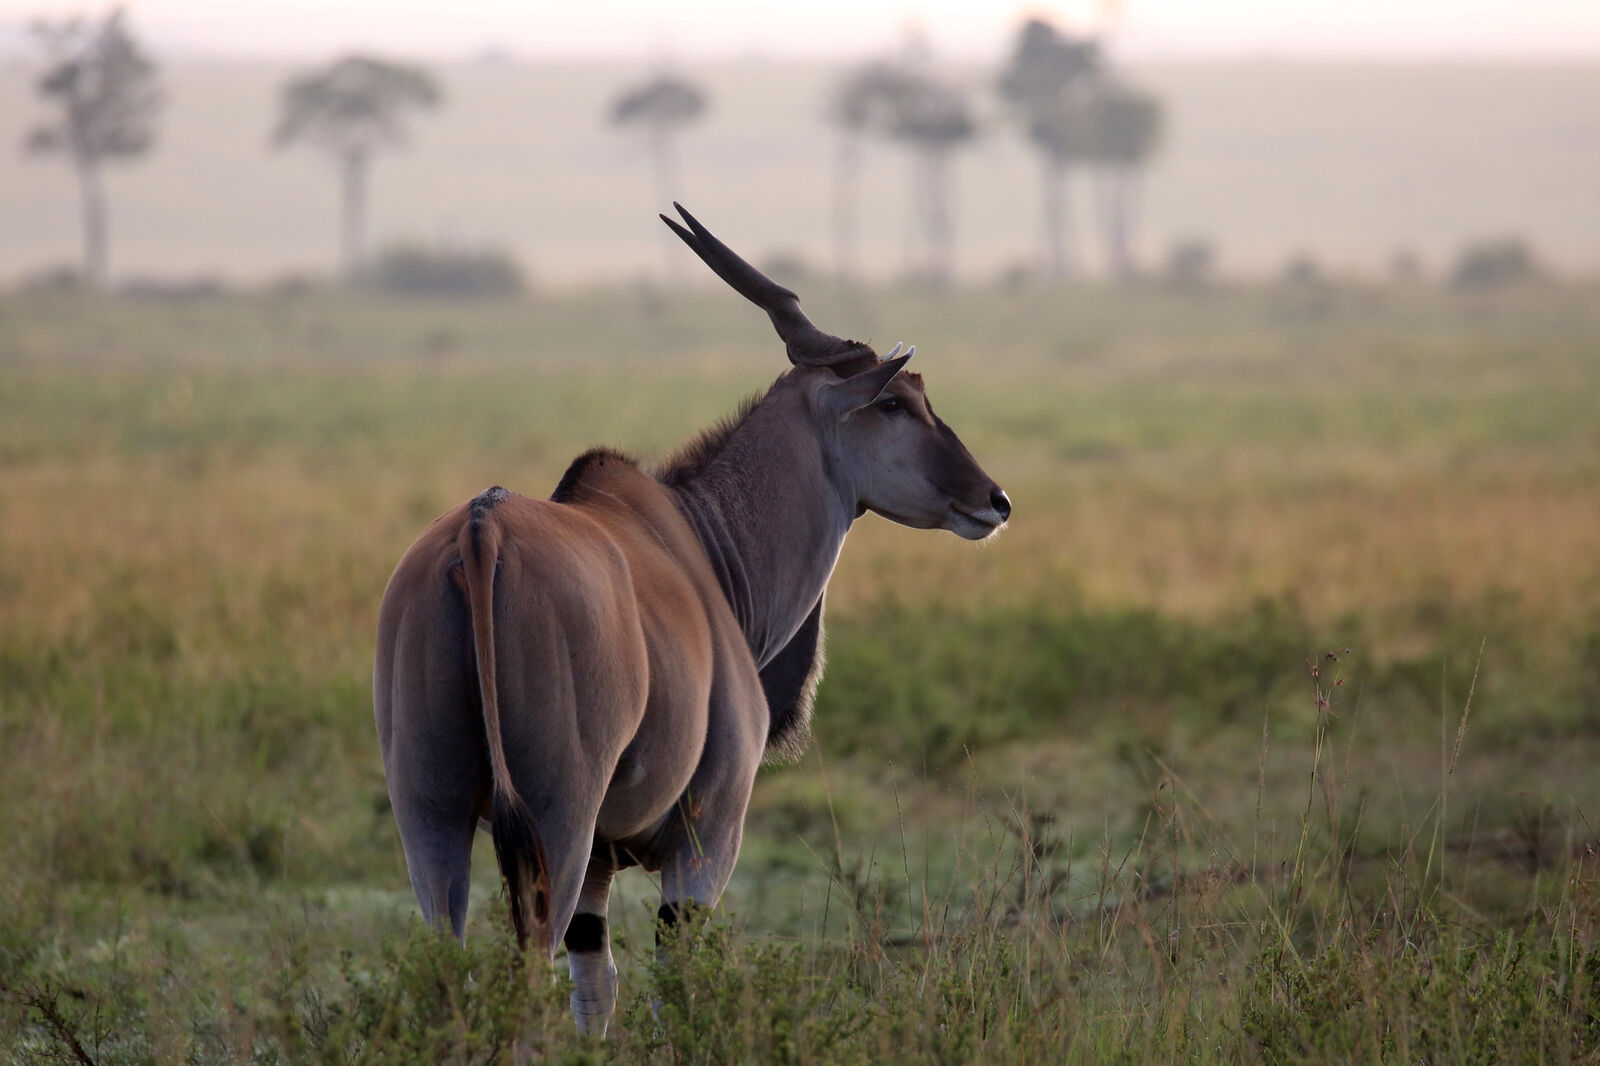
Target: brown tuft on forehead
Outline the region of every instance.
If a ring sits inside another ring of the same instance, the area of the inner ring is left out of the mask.
[[[924,391],[923,379],[919,373],[907,371],[903,371],[899,376],[901,379],[906,381],[920,392]]]

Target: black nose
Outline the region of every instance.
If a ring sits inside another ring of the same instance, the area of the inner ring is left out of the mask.
[[[1011,502],[1005,492],[996,486],[991,493],[991,504],[994,510],[1001,516],[1002,520],[1008,520],[1011,513]]]

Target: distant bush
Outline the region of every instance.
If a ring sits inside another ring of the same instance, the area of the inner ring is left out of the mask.
[[[81,274],[76,267],[69,265],[61,265],[44,269],[25,276],[18,283],[17,287],[19,291],[32,293],[75,290],[82,287],[83,281]]]
[[[1314,257],[1307,253],[1300,253],[1290,258],[1281,271],[1280,279],[1283,284],[1308,286],[1319,284],[1326,280],[1324,269]]]
[[[273,277],[263,284],[260,291],[266,295],[279,298],[295,298],[305,296],[327,287],[328,283],[308,274],[297,272],[290,272]]]
[[[1035,268],[1025,260],[1013,260],[1001,268],[995,276],[995,283],[1002,291],[1015,292],[1025,289],[1035,280]]]
[[[133,277],[118,286],[118,294],[133,299],[180,302],[217,299],[228,294],[228,288],[221,279],[209,274],[185,278]]]
[[[513,257],[504,252],[490,249],[474,250],[428,248],[416,245],[396,245],[381,252],[365,272],[366,285],[379,291],[408,296],[480,299],[501,298],[521,294],[525,289],[524,278]]]
[[[1395,249],[1391,255],[1388,266],[1388,277],[1393,282],[1403,284],[1417,282],[1424,277],[1424,267],[1420,256],[1411,248],[1403,246]]]
[[[1214,245],[1207,239],[1184,239],[1176,242],[1169,248],[1163,270],[1163,277],[1167,282],[1178,285],[1195,285],[1207,283],[1212,279],[1216,258]]]
[[[1519,237],[1504,237],[1476,241],[1466,246],[1458,256],[1451,273],[1451,284],[1453,288],[1474,290],[1495,289],[1536,280],[1541,275],[1531,251]]]

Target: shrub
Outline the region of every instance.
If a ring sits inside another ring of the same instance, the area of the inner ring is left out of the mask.
[[[495,250],[434,249],[415,245],[398,245],[383,251],[367,269],[366,280],[369,286],[379,291],[405,296],[481,299],[502,298],[519,294],[526,289],[520,268],[508,254]]]
[[[1478,241],[1466,246],[1459,255],[1451,272],[1451,285],[1457,289],[1478,290],[1494,289],[1535,281],[1540,273],[1530,250],[1522,240],[1513,236]]]
[[[1165,279],[1172,284],[1182,286],[1203,285],[1211,280],[1215,269],[1216,255],[1214,246],[1211,241],[1204,239],[1186,239],[1174,243],[1168,251],[1163,272]]]
[[[1298,253],[1289,259],[1280,272],[1280,281],[1286,285],[1313,286],[1322,284],[1326,279],[1326,274],[1321,264],[1310,253]]]
[[[118,294],[130,299],[175,302],[188,302],[220,299],[228,295],[227,285],[219,278],[209,275],[196,275],[192,277],[167,278],[152,276],[138,276],[130,278],[117,287]]]

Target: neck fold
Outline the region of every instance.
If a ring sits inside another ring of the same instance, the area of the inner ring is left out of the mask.
[[[792,430],[790,421],[758,409],[731,433],[722,450],[693,475],[672,486],[678,508],[697,536],[759,667],[765,667],[789,642],[821,597],[855,513],[849,492],[835,485],[821,448],[806,421],[803,433]]]

